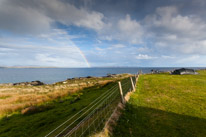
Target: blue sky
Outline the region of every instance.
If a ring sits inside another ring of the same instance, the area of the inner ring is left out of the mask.
[[[0,0],[0,66],[43,66],[66,67],[113,67],[111,66],[143,67],[206,67],[206,0],[200,0],[167,0],[98,0],[37,0],[33,1],[23,0]]]

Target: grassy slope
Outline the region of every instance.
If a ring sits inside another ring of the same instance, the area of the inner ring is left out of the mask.
[[[13,115],[7,118],[4,118],[0,120],[0,136],[3,137],[25,137],[38,137],[46,135],[47,133],[56,127],[79,110],[83,108],[91,102],[97,97],[117,83],[110,83],[100,88],[100,86],[91,87],[83,90],[83,91],[77,93],[66,97],[60,101],[57,100],[48,104],[48,110],[41,112],[28,115],[16,114]]]
[[[115,77],[105,77],[99,78],[101,77],[74,79],[68,80],[61,82],[60,82],[53,84],[39,86],[35,86],[21,85],[15,86],[4,84],[0,84],[0,119],[5,116],[7,115],[11,115],[28,107],[31,106],[44,104],[45,102],[49,102],[53,100],[61,98],[67,96],[68,94],[72,94],[87,87],[91,87],[95,85],[103,85],[109,82],[118,80],[130,76],[127,74],[121,74],[123,75],[118,75]]]
[[[149,137],[153,136],[160,137],[185,137],[193,136],[198,137],[202,137],[206,136],[206,71],[199,71],[200,75],[174,75],[164,74],[146,75],[142,75],[139,80],[138,83],[137,91],[132,95],[130,100],[126,107],[126,108],[116,126],[113,136],[123,137],[132,136],[136,137],[140,136],[141,137],[145,136]]]

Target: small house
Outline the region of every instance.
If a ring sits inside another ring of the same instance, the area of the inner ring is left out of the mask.
[[[190,75],[198,74],[197,71],[196,73],[194,69],[182,68],[181,69],[177,69],[172,72],[171,74],[178,75],[179,75],[192,74]]]

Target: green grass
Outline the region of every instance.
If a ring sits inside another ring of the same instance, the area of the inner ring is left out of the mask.
[[[201,70],[198,75],[179,75],[159,74],[155,74],[141,75],[137,84],[137,88],[135,93],[131,97],[130,101],[126,105],[125,110],[117,123],[117,125],[114,130],[113,135],[115,137],[202,137],[206,136],[206,70]]]
[[[5,99],[11,97],[7,95],[8,96],[4,96],[0,97],[0,99]]]
[[[42,108],[42,106],[35,112],[30,113],[24,115],[19,113],[11,116],[0,119],[0,136],[3,137],[39,137],[44,136],[60,124],[80,110],[86,106],[96,98],[109,89],[117,83],[112,82],[103,86],[96,86],[84,89],[84,90],[73,94],[68,96],[63,99],[54,101],[44,105]]]
[[[52,84],[48,84],[39,86],[23,85],[2,84],[0,84],[0,119],[3,117],[7,116],[22,110],[27,109],[27,107],[32,106],[44,104],[45,102],[49,102],[60,98],[63,98],[68,95],[81,90],[85,88],[91,87],[97,85],[104,85],[109,82],[116,81],[129,77],[132,74],[119,74],[112,77],[103,77],[83,78],[78,78],[70,79]]]

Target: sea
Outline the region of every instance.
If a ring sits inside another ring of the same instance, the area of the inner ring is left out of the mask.
[[[9,83],[28,82],[38,80],[47,84],[51,84],[56,82],[63,81],[69,78],[82,77],[92,76],[96,77],[105,76],[108,74],[116,74],[127,73],[136,74],[141,71],[143,73],[150,73],[153,68],[153,70],[166,71],[171,71],[178,68],[164,67],[154,67],[156,68],[150,67],[130,67],[120,68],[113,67],[115,68],[0,68],[0,83]],[[201,69],[203,68],[199,68],[196,67],[192,69]]]

